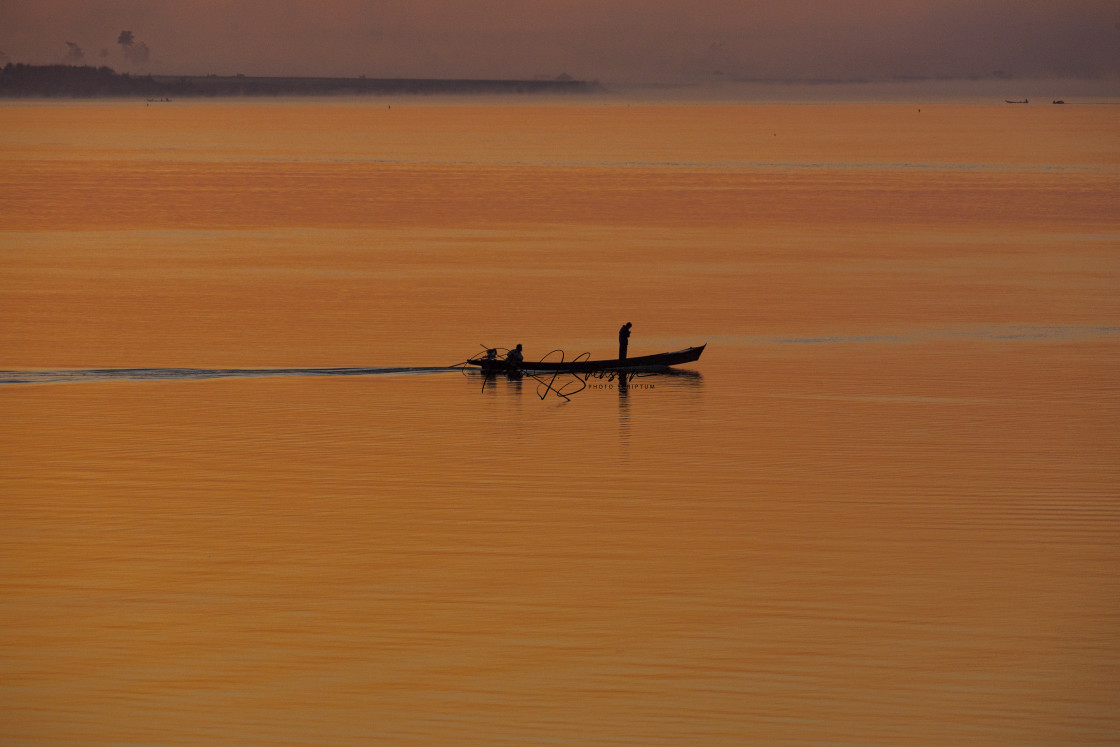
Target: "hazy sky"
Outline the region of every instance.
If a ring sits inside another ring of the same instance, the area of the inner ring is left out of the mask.
[[[985,76],[997,71],[1016,76],[1120,77],[1120,0],[107,0],[0,0],[0,61],[51,63],[67,61],[110,66],[121,71],[189,74],[314,75],[388,77],[529,77],[567,73],[577,78],[640,82],[744,78],[818,79]],[[117,44],[122,30],[133,31],[132,45]]]

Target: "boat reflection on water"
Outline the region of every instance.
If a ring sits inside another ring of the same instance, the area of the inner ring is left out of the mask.
[[[489,372],[476,369],[463,369],[465,376],[481,378],[481,391],[495,392],[500,390],[515,394],[522,393],[526,381],[536,385],[534,391],[542,400],[554,397],[563,400],[598,392],[617,391],[620,403],[625,403],[626,399],[636,393],[654,392],[669,389],[696,388],[703,385],[703,376],[697,370],[666,368],[658,371],[620,372],[607,371],[585,374],[565,372]]]

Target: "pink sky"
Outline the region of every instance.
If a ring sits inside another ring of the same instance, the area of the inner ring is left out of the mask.
[[[1115,0],[669,0],[284,0],[0,0],[0,61],[52,63],[70,60],[133,72],[396,77],[529,77],[567,73],[578,78],[640,82],[754,78],[808,79],[985,76],[997,71],[1023,77],[1120,77],[1120,3]],[[132,30],[137,47],[129,57],[117,42],[121,30]],[[147,48],[147,59],[137,52],[141,43]]]

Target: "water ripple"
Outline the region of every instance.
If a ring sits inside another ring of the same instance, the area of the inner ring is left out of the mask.
[[[1030,325],[1003,325],[972,329],[937,331],[923,331],[898,335],[865,335],[845,336],[837,335],[816,337],[772,338],[769,342],[781,344],[891,343],[902,343],[925,342],[936,340],[978,340],[1001,341],[1023,340],[1038,341],[1078,341],[1113,337],[1120,334],[1120,327],[1110,326],[1052,326]]]
[[[344,376],[416,375],[455,371],[459,369],[451,367],[323,367],[317,368],[252,368],[248,369],[228,368],[212,369],[190,368],[121,368],[58,370],[0,371],[0,384],[25,384],[95,382],[130,380],[153,381],[159,380],[182,381],[225,378]]]

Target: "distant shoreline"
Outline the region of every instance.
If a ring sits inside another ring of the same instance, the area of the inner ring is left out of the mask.
[[[335,95],[397,95],[558,94],[583,94],[604,91],[599,82],[576,80],[569,78],[522,80],[306,77],[153,75],[137,76],[117,72],[108,67],[8,64],[0,70],[0,98],[106,98],[139,97],[162,100],[184,97],[316,96]]]

